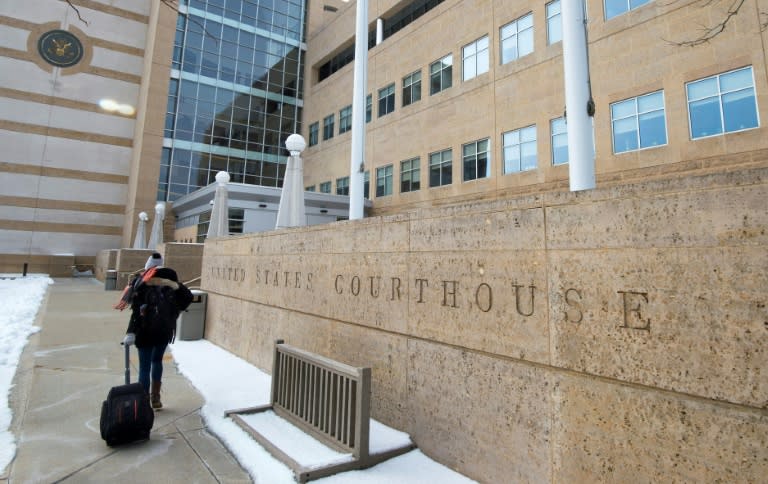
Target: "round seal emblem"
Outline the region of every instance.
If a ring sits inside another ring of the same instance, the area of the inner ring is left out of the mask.
[[[70,32],[63,30],[52,30],[43,34],[38,41],[38,50],[42,58],[52,65],[59,67],[70,67],[78,63],[83,58],[83,48],[82,44],[78,38]]]

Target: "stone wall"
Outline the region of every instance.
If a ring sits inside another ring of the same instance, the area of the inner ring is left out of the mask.
[[[212,240],[205,243],[202,286],[209,293],[206,338],[271,372],[272,342],[277,339],[349,364],[373,367],[372,411],[375,418],[410,433],[423,453],[481,482],[759,482],[768,474],[768,295],[768,167],[603,187],[580,193],[552,192],[515,199],[422,210],[394,216]]]

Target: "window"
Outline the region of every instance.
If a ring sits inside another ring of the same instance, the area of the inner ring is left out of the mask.
[[[695,139],[759,127],[752,66],[744,68],[688,83],[686,87],[691,139]]]
[[[370,171],[366,171],[365,173],[364,171],[364,198],[369,199],[370,199]]]
[[[605,18],[607,20],[631,10],[635,9],[649,2],[651,0],[605,0]]]
[[[340,122],[339,130],[339,134],[341,134],[351,130],[352,120],[352,106],[350,105],[340,110],[339,116]]]
[[[473,78],[488,71],[489,67],[489,41],[487,35],[463,47],[462,51],[463,55],[463,80],[465,81]]]
[[[403,87],[402,100],[403,107],[409,105],[421,99],[421,71],[417,71],[403,78],[402,83]]]
[[[332,182],[328,181],[319,184],[319,189],[320,193],[331,193],[331,183]]]
[[[512,173],[536,169],[537,165],[536,136],[536,126],[535,125],[507,132],[502,135],[503,139],[504,173]]]
[[[366,123],[370,123],[372,116],[372,95],[368,94],[366,98]]]
[[[547,37],[547,41],[549,45],[562,41],[562,28],[561,7],[560,0],[556,0],[546,4]]]
[[[232,208],[228,208],[228,230],[229,234],[242,234],[244,226],[244,209]]]
[[[463,154],[463,180],[468,181],[482,178],[486,178],[490,176],[489,149],[489,140],[485,139],[465,144],[462,148]]]
[[[420,160],[418,157],[407,160],[401,162],[401,170],[400,174],[401,190],[402,193],[420,190]]]
[[[505,64],[525,55],[530,54],[533,50],[533,15],[530,13],[508,24],[501,27],[500,31],[501,45],[501,63]]]
[[[452,184],[452,151],[449,149],[435,153],[429,154],[429,165],[430,187],[435,187]]]
[[[394,111],[395,105],[395,87],[394,83],[384,88],[379,90],[378,103],[378,116],[381,117]]]
[[[379,197],[393,194],[392,193],[393,187],[393,168],[392,164],[376,169],[376,196]]]
[[[323,123],[323,140],[328,140],[334,136],[334,114],[325,117]]]
[[[309,146],[313,146],[318,144],[319,136],[318,138],[319,132],[319,123],[315,122],[310,125],[309,130]]]
[[[310,192],[316,192],[316,186],[314,185],[309,186],[305,187],[305,191]]]
[[[448,55],[430,65],[430,95],[433,95],[451,87],[452,85],[452,55]]]
[[[336,180],[336,195],[349,195],[349,185],[350,177],[343,177]]]
[[[568,162],[568,149],[567,130],[566,119],[563,117],[554,119],[550,121],[551,134],[551,142],[552,164],[555,165],[560,165]]]
[[[611,104],[611,115],[613,135],[613,150],[615,154],[667,144],[663,90]]]

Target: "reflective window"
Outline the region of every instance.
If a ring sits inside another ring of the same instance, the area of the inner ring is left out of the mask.
[[[562,117],[550,120],[551,141],[552,165],[560,165],[568,162],[568,149],[567,130],[566,119]]]
[[[379,90],[378,101],[378,116],[381,117],[394,111],[395,105],[395,85],[394,83],[384,88]]]
[[[560,0],[555,0],[546,4],[547,35],[547,41],[549,45],[562,41],[562,28],[561,7]]]
[[[417,191],[420,187],[420,160],[418,157],[402,161],[400,174],[401,192],[405,193],[406,192]]]
[[[336,180],[336,195],[349,195],[349,177],[343,177]]]
[[[489,177],[490,175],[490,164],[489,143],[489,139],[486,139],[464,144],[462,148],[463,156],[463,180],[466,181]]]
[[[430,187],[435,187],[452,184],[452,151],[449,149],[434,153],[429,155],[429,179]]]
[[[611,115],[614,153],[619,153],[663,145],[667,143],[664,101],[663,90],[611,104]]]
[[[452,55],[448,55],[430,65],[430,95],[435,94],[451,87],[452,83]]]
[[[169,161],[161,174],[158,189],[158,199],[170,201],[213,182],[217,171],[228,170],[233,182],[279,187],[282,183],[287,152],[283,143],[290,134],[301,131],[301,93],[304,50],[302,52],[304,4],[301,0],[282,0],[276,3],[253,0],[189,0],[186,13],[178,15],[174,40],[171,77],[164,134],[164,157]]]
[[[605,18],[607,20],[631,10],[632,10],[648,3],[651,0],[604,0]]]
[[[314,146],[318,144],[319,140],[319,123],[315,122],[310,125],[309,130],[309,140],[308,142],[309,146]]]
[[[403,78],[402,83],[402,102],[403,106],[409,105],[421,99],[421,71],[417,71]]]
[[[759,123],[752,66],[691,82],[686,87],[690,131],[691,139],[695,139],[759,127]]]
[[[462,79],[465,81],[489,71],[489,44],[488,35],[481,38],[463,47],[462,51],[463,67],[463,75]]]
[[[393,168],[392,164],[376,169],[376,196],[378,197],[390,195],[393,193]]]
[[[372,116],[372,96],[370,93],[366,98],[366,123],[370,123]]]
[[[501,63],[505,64],[525,55],[530,54],[533,50],[533,15],[530,13],[510,23],[505,25],[500,29],[501,47]]]
[[[351,130],[352,126],[352,106],[350,105],[340,110],[339,117],[339,134],[344,133]]]
[[[531,126],[507,132],[502,135],[504,163],[504,174],[513,173],[535,169],[537,166],[536,125]]]
[[[334,136],[334,115],[332,114],[325,117],[323,121],[323,140],[328,140]]]
[[[332,182],[328,181],[319,184],[319,192],[322,193],[331,193],[331,183]]]

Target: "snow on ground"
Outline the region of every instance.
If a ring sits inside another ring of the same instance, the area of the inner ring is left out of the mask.
[[[48,285],[54,283],[48,276],[31,276],[13,279],[0,275],[0,341],[0,471],[10,463],[16,452],[15,438],[10,431],[12,416],[9,400],[13,379],[23,350],[27,343],[29,336],[40,329],[34,325],[36,315],[46,292]]]
[[[273,457],[230,419],[223,416],[225,411],[268,404],[270,392],[270,376],[242,359],[205,340],[195,341],[177,341],[170,347],[179,370],[203,396],[206,401],[200,412],[208,427],[230,450],[256,483],[287,484],[295,482],[290,469]],[[33,323],[48,286],[54,281],[46,276],[28,276],[23,278],[5,279],[0,275],[0,353],[0,470],[4,469],[14,457],[16,450],[14,437],[9,430],[12,417],[8,398],[22,351],[30,336],[39,330]],[[417,449],[368,469],[339,474],[316,481],[326,484],[466,484],[474,482],[427,457]],[[271,427],[282,439],[281,448],[302,463],[324,463],[344,459],[345,455],[327,448],[270,412],[248,417],[249,424],[262,430]],[[371,420],[371,451],[396,447],[409,439],[407,435]]]

